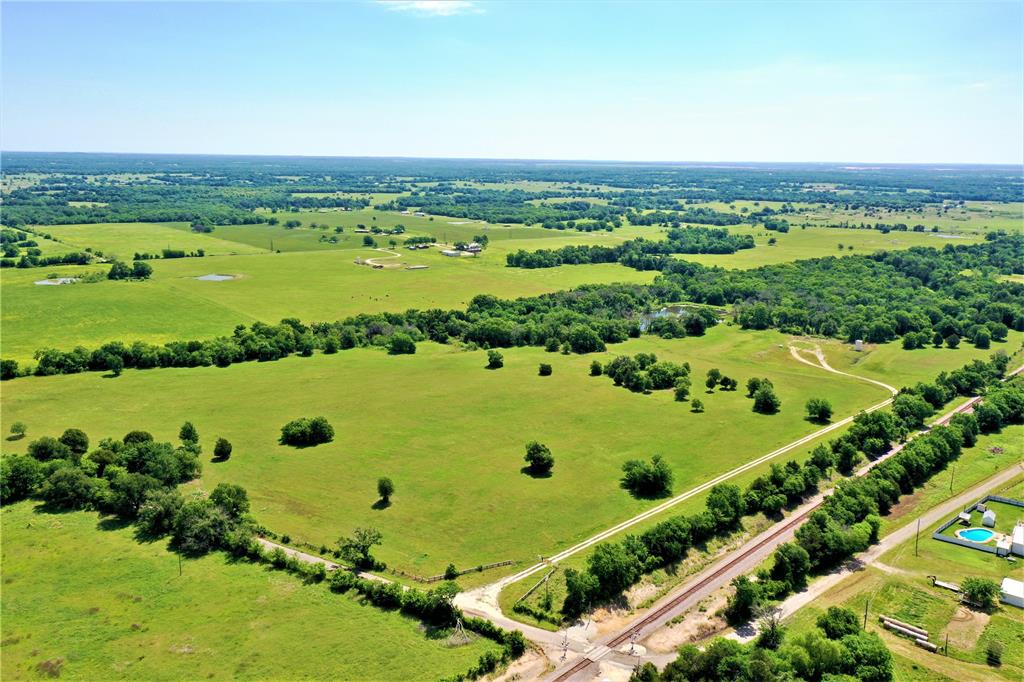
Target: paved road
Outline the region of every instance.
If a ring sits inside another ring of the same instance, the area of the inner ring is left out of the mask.
[[[790,517],[786,518],[713,564],[664,597],[622,629],[603,639],[584,656],[560,666],[547,679],[557,681],[590,679],[595,669],[593,664],[623,646],[628,647],[631,639],[642,640],[736,577],[751,571],[779,545],[790,540],[797,529],[832,491],[831,489],[817,495],[796,509]],[[932,425],[946,424],[955,414],[971,410],[982,397],[974,397],[936,419]],[[906,444],[898,444],[887,453],[858,470],[855,475],[862,476],[875,466],[903,449]],[[1020,366],[1007,376],[1011,377],[1024,371],[1024,366]]]

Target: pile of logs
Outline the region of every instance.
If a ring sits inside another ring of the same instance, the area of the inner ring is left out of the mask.
[[[917,646],[931,652],[936,652],[939,646],[930,642],[928,631],[890,617],[880,614],[879,619],[883,627],[892,631],[912,638]]]

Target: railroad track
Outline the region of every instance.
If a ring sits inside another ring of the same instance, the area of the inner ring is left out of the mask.
[[[636,634],[653,624],[661,625],[666,615],[700,590],[719,579],[723,574],[728,572],[738,564],[801,524],[824,503],[824,499],[795,516],[763,538],[750,548],[713,571],[664,604],[641,617],[626,629],[601,643],[609,649],[614,650],[629,641]],[[975,396],[947,413],[931,424],[929,428],[947,424],[954,415],[971,410],[984,396]],[[585,655],[565,671],[550,679],[554,682],[564,682],[580,672],[596,661]],[[904,443],[898,445],[884,456],[877,459],[855,475],[859,476],[864,475],[882,461],[899,452],[904,447]],[[1024,372],[1023,364],[1007,374],[1003,382]]]
[[[564,682],[583,670],[595,662],[585,656],[584,656],[571,667],[563,672],[557,677],[553,678],[553,682]]]
[[[665,604],[647,614],[636,622],[629,630],[619,633],[604,644],[610,648],[614,649],[630,640],[633,632],[638,632],[647,626],[658,621],[667,613],[690,597],[696,592],[718,579],[722,574],[727,572],[748,557],[804,521],[809,515],[820,507],[822,503],[820,502],[801,514],[793,518],[770,535],[764,538],[754,545],[749,551],[725,564],[684,591]]]

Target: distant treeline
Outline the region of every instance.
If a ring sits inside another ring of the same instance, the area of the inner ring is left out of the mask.
[[[750,235],[734,235],[723,229],[687,227],[670,229],[665,241],[653,241],[639,238],[614,246],[567,246],[553,250],[539,250],[531,252],[520,250],[506,255],[507,266],[525,268],[548,268],[568,264],[619,263],[640,270],[662,270],[671,259],[671,254],[696,254],[707,253],[726,254],[755,247],[753,239]]]

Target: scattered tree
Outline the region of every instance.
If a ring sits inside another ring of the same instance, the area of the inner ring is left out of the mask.
[[[827,422],[832,418],[833,410],[831,404],[828,400],[820,398],[810,398],[806,404],[806,408],[808,416],[811,420],[821,422]]]
[[[538,372],[539,376],[548,376],[552,375],[552,365],[545,363],[540,363]]]
[[[996,602],[996,598],[1000,592],[1000,587],[996,582],[990,579],[981,577],[970,576],[964,579],[961,583],[961,588],[966,598],[980,607],[987,610],[993,608]]]
[[[370,567],[375,563],[371,555],[372,546],[381,544],[383,537],[379,530],[371,527],[353,529],[353,534],[348,537],[343,537],[338,540],[338,546],[342,557],[360,567]]]
[[[526,446],[526,450],[524,458],[528,465],[528,471],[533,475],[545,475],[549,474],[554,464],[554,459],[552,454],[547,446],[535,441],[531,441]]]
[[[221,461],[229,459],[232,453],[233,448],[231,443],[226,438],[219,437],[216,442],[214,450],[214,456],[216,459]]]
[[[488,350],[487,355],[488,360],[487,369],[497,369],[503,367],[503,355],[499,352],[495,350]]]
[[[378,479],[377,486],[377,490],[380,500],[384,506],[390,505],[390,498],[394,493],[395,487],[391,479],[387,477],[382,477]]]
[[[637,497],[649,498],[662,497],[670,494],[673,481],[673,474],[668,465],[660,455],[654,455],[649,463],[638,460],[629,460],[623,464],[622,468],[624,475],[621,481],[622,487],[628,490]]]

